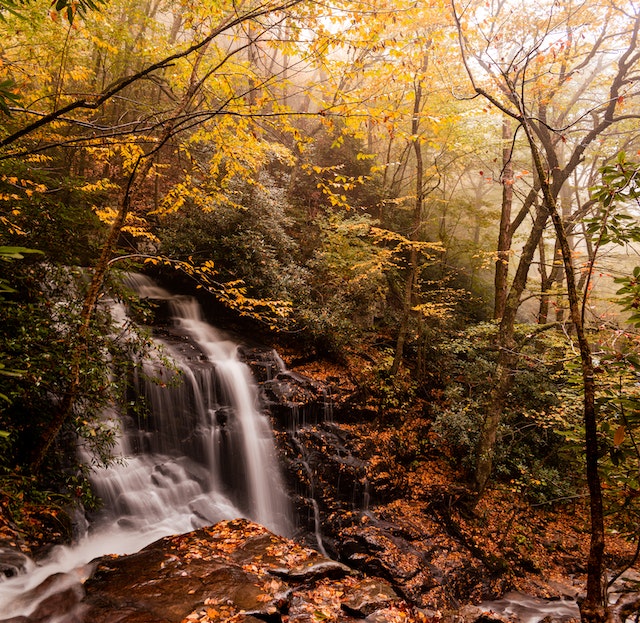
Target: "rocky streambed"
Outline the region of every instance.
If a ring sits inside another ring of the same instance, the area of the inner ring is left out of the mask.
[[[67,588],[43,600],[35,610],[27,615],[1,620],[5,623],[41,623],[57,621],[67,623],[116,623],[259,622],[316,623],[320,621],[390,621],[438,621],[437,613],[421,610],[401,599],[388,582],[380,578],[368,577],[295,542],[273,534],[258,524],[242,519],[223,522],[182,535],[160,539],[134,554],[125,556],[105,556],[93,562],[93,573],[83,584],[70,576]],[[33,593],[21,595],[20,600],[26,603],[37,600],[37,592],[47,589],[39,586]]]
[[[431,433],[426,418],[414,418],[407,427],[401,420],[394,427],[385,427],[363,415],[354,422],[351,397],[336,376],[328,386],[267,362],[269,353],[245,351],[245,356],[254,369],[273,420],[292,500],[297,508],[299,539],[364,575],[384,579],[401,598],[440,620],[469,621],[569,621],[578,617],[575,599],[581,589],[583,548],[588,539],[573,517],[573,529],[561,535],[562,527],[543,521],[543,515],[512,504],[513,499],[495,499],[491,494],[475,508],[468,503],[469,492],[437,452],[416,453],[412,448],[416,436],[426,441]],[[336,399],[327,419],[327,394]],[[520,520],[531,524],[524,536]],[[508,600],[494,601],[507,593]],[[569,514],[580,511],[569,507]],[[259,373],[267,368],[272,374]]]
[[[181,535],[162,538],[134,554],[123,556],[103,556],[81,571],[89,576],[85,581],[76,572],[53,578],[17,598],[25,614],[0,619],[2,623],[243,623],[316,623],[324,621],[343,623],[357,622],[378,623],[502,623],[509,621],[569,622],[575,620],[575,606],[567,602],[545,602],[515,595],[500,603],[464,607],[455,613],[423,608],[402,598],[384,578],[364,574],[283,537],[278,536],[250,520],[239,519],[225,521]],[[53,582],[59,588],[48,595]],[[39,604],[29,611],[29,603]]]
[[[287,370],[274,352],[267,349],[244,349],[243,358],[252,368],[275,428],[289,496],[296,508],[297,525],[291,541],[245,519],[230,520],[153,542],[135,554],[99,557],[83,568],[54,576],[17,597],[18,603],[0,613],[0,623],[160,623],[217,622],[320,623],[324,621],[483,623],[501,622],[538,623],[566,623],[577,619],[575,600],[583,584],[587,542],[583,509],[574,504],[555,513],[528,507],[498,488],[489,492],[478,505],[467,504],[467,493],[454,471],[445,467],[439,444],[429,445],[429,421],[413,415],[391,427],[358,417],[358,423],[340,401],[340,383],[326,385]],[[10,538],[0,554],[0,565],[10,574],[20,571],[21,557]],[[612,567],[631,554],[623,545],[612,550]],[[415,451],[415,437],[424,440],[421,453]]]

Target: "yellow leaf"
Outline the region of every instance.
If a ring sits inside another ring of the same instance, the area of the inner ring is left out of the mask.
[[[620,446],[623,442],[625,438],[625,429],[624,425],[620,425],[616,430],[614,434],[613,442],[616,447]]]

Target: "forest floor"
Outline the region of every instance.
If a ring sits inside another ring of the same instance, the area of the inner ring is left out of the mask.
[[[465,546],[457,549],[442,542],[448,559],[441,564],[445,574],[452,566],[452,557],[464,555],[477,559],[496,572],[487,574],[486,581],[461,590],[474,604],[515,590],[542,598],[575,598],[584,590],[590,539],[588,497],[580,494],[554,503],[530,503],[519,483],[511,481],[493,482],[478,501],[471,492],[469,474],[459,467],[445,440],[432,432],[430,418],[424,415],[427,411],[417,398],[412,409],[402,414],[379,414],[368,421],[339,422],[339,426],[354,440],[354,451],[369,464],[369,474],[372,490],[378,489],[382,500],[372,509],[376,515],[417,532],[431,530],[424,518],[434,515],[435,508],[450,537]],[[295,372],[317,380],[340,385],[338,395],[348,395],[355,390],[362,367],[361,362],[347,366],[317,360],[296,365],[294,356],[289,358]],[[607,518],[605,563],[611,575],[633,563],[637,571],[637,534],[620,534],[612,518]]]

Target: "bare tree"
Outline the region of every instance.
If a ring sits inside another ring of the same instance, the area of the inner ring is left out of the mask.
[[[569,177],[588,155],[588,148],[615,124],[636,115],[622,110],[619,103],[636,94],[634,88],[640,53],[637,48],[640,13],[629,14],[609,5],[599,7],[602,12],[598,31],[594,33],[589,24],[592,14],[583,14],[584,6],[574,6],[570,2],[562,9],[551,3],[542,20],[529,25],[531,36],[525,36],[509,49],[505,49],[499,29],[505,27],[510,5],[499,2],[478,48],[470,39],[466,21],[472,16],[471,4],[460,10],[454,0],[453,5],[463,58],[474,91],[515,122],[524,134],[535,168],[536,186],[541,192],[540,198],[532,197],[527,209],[533,211],[533,223],[509,289],[499,327],[499,354],[494,387],[477,449],[476,486],[479,494],[484,490],[491,472],[493,448],[517,356],[515,333],[516,313],[526,286],[529,268],[549,217],[552,221],[563,264],[572,326],[578,342],[582,366],[587,481],[590,497],[591,535],[586,597],[581,606],[582,620],[591,623],[613,621],[614,611],[607,606],[603,567],[604,539],[603,510],[598,464],[594,369],[589,342],[585,331],[572,259],[572,250],[562,214],[558,206],[562,190]],[[616,65],[604,84],[596,84],[595,77],[602,69],[602,58],[615,53]],[[554,101],[560,104],[562,93],[566,104],[552,122],[551,112]],[[591,34],[578,44],[576,34],[582,28]],[[481,83],[475,67],[481,67],[487,80]],[[570,84],[581,74],[589,78],[578,84]],[[567,135],[570,130],[572,138],[569,146]],[[512,12],[513,19],[523,17]],[[584,96],[589,91],[589,104]]]

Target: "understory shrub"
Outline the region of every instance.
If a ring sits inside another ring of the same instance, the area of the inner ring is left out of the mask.
[[[558,397],[580,404],[580,397],[575,388],[569,385],[561,362],[565,347],[561,337],[547,333],[527,342],[521,351],[516,368],[513,372],[513,383],[498,432],[493,465],[495,478],[535,503],[545,503],[566,498],[575,492],[576,474],[580,474],[580,454],[574,443],[567,440],[564,431],[577,425],[579,414],[573,409],[563,410]],[[471,475],[476,462],[476,446],[490,397],[497,356],[495,341],[496,325],[487,323],[473,326],[444,339],[438,344],[440,368],[437,372],[441,385],[438,402],[433,406],[434,420],[433,430],[451,447],[451,459]],[[526,334],[527,326],[522,326],[522,335]]]

